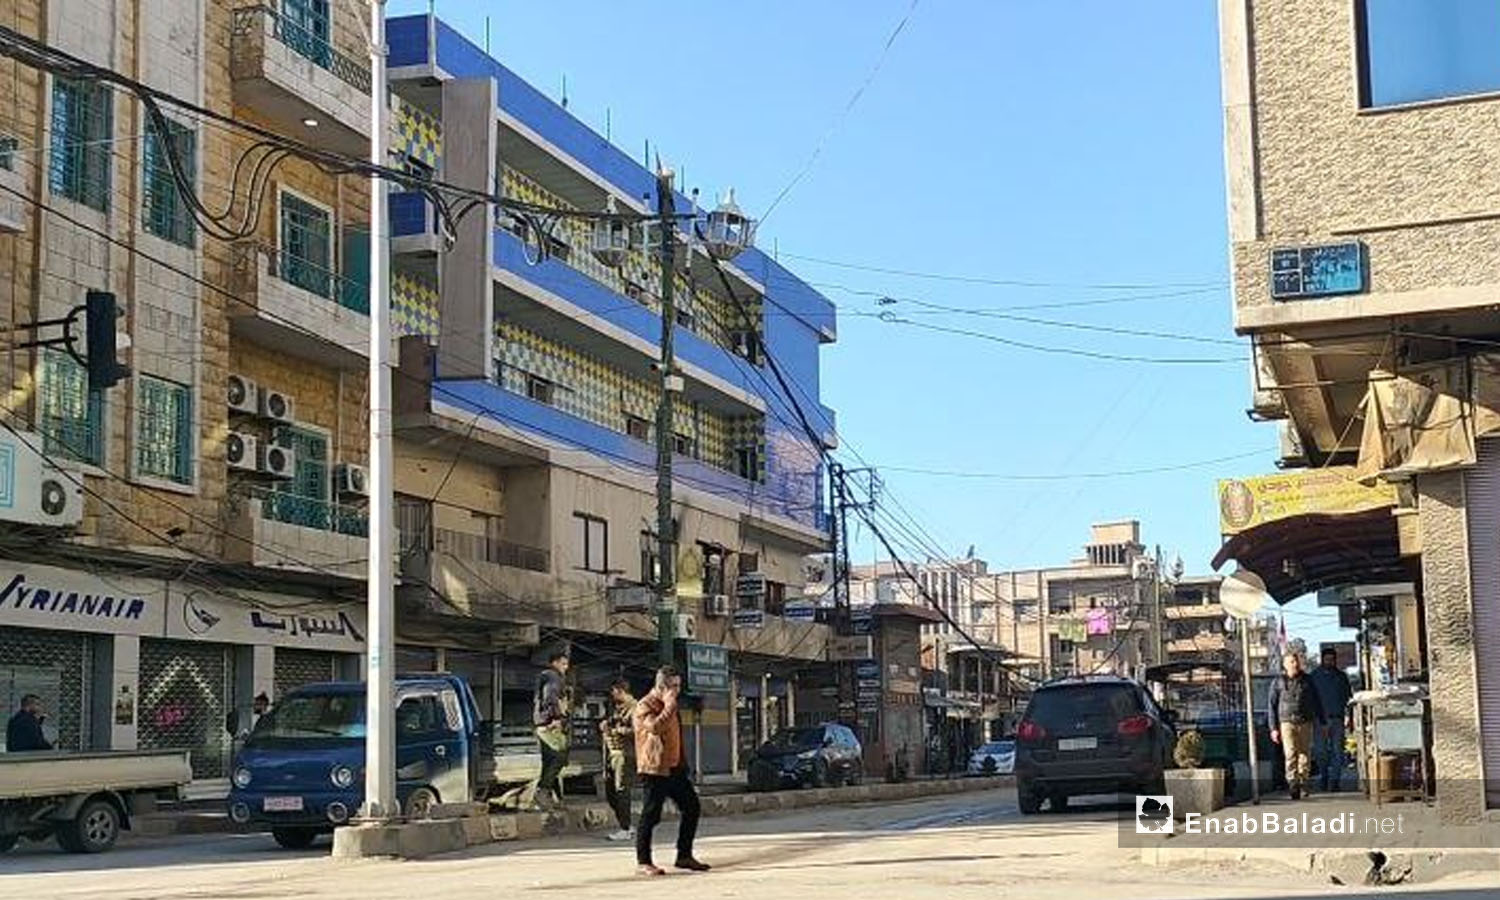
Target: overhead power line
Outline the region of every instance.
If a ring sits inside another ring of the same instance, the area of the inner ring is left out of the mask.
[[[1151,290],[1175,288],[1228,288],[1228,282],[1223,280],[1131,283],[1109,283],[1048,281],[984,275],[960,274],[902,269],[842,261],[781,251],[778,255],[806,262],[839,268],[905,277],[961,283],[1036,289],[1115,290]]]
[[[1264,455],[1275,451],[1270,447],[1226,456],[1183,463],[1143,468],[1108,471],[1073,473],[1019,473],[949,470],[896,466],[880,466],[881,471],[885,471],[939,477],[1020,481],[1066,481],[1078,479],[1105,479],[1148,475],[1181,471]]]
[[[1016,348],[1051,354],[1075,356],[1103,361],[1166,365],[1205,365],[1244,364],[1249,362],[1249,357],[1161,357],[1124,354],[1080,348],[1043,345],[985,332],[918,321],[892,314],[880,317],[885,323],[911,327],[936,332],[985,340]]]

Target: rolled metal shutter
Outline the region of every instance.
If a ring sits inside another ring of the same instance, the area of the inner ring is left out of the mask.
[[[56,725],[56,749],[81,750],[88,746],[88,729],[89,689],[92,682],[92,660],[88,636],[82,634],[15,627],[0,628],[0,700],[6,719],[18,708],[21,697],[31,692],[41,696],[49,714],[48,729]]]
[[[1466,472],[1465,480],[1474,635],[1500,635],[1500,441],[1479,441],[1478,464]],[[1485,781],[1486,805],[1491,808],[1500,807],[1500,654],[1476,652],[1477,687],[1479,697],[1482,765]]]
[[[200,779],[225,778],[231,742],[224,726],[233,680],[231,647],[212,643],[145,639],[141,640],[138,739],[142,749],[190,749],[193,777]]]
[[[274,699],[278,700],[291,691],[306,684],[327,682],[336,679],[337,654],[323,651],[278,648],[275,652],[274,675]]]

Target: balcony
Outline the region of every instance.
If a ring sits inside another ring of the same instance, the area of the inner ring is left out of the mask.
[[[335,48],[326,37],[318,35],[264,4],[235,8],[232,19],[230,57],[236,101],[264,117],[273,130],[328,149],[357,156],[367,155],[371,114],[371,73],[367,66]],[[343,11],[342,5],[334,3],[330,10]]]
[[[368,287],[357,281],[341,276],[261,244],[247,242],[235,246],[232,276],[234,292],[245,302],[229,307],[235,332],[304,359],[356,368],[367,355],[369,338]]]
[[[349,578],[363,578],[366,571],[368,520],[365,510],[264,488],[256,488],[247,494],[231,498],[227,507],[225,560],[267,568],[293,570]]]

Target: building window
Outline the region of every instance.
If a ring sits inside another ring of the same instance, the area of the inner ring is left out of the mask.
[[[608,573],[608,526],[604,519],[582,513],[575,513],[575,518],[578,522],[581,554],[580,568],[586,571],[601,573]]]
[[[757,446],[742,446],[735,449],[735,471],[740,477],[750,481],[761,482],[761,456]]]
[[[641,441],[650,441],[651,423],[642,417],[626,414],[626,435]]]
[[[43,450],[47,454],[93,465],[103,465],[104,405],[103,392],[89,390],[86,369],[64,351],[48,350],[43,354],[39,395],[39,427],[43,440]]]
[[[1370,108],[1473,95],[1500,91],[1500,5],[1491,0],[1356,0],[1356,25],[1359,59],[1360,106]]]
[[[651,531],[641,531],[640,536],[640,581],[644,584],[655,585],[659,578],[659,562],[660,558],[655,537]]]
[[[337,524],[330,499],[329,458],[329,437],[323,432],[287,426],[276,430],[274,439],[278,445],[291,450],[294,458],[293,477],[274,494],[266,511],[268,517],[290,524],[332,531]]]
[[[332,48],[329,42],[330,32],[330,14],[328,0],[283,0],[282,6],[283,20],[283,41],[293,50],[323,68],[328,69],[332,63]]]
[[[529,399],[548,405],[553,405],[555,398],[555,384],[549,380],[533,375],[527,375],[526,381],[527,395]]]
[[[696,320],[695,316],[691,310],[680,308],[675,309],[675,316],[677,324],[685,329],[692,330],[696,329]]]
[[[19,147],[19,139],[10,135],[0,135],[0,168],[9,171],[14,171],[15,155]]]
[[[193,479],[193,416],[190,387],[150,376],[143,376],[138,379],[137,438],[136,468],[139,475],[163,479],[180,484],[191,484]]]
[[[675,433],[673,437],[673,447],[675,454],[687,457],[696,457],[696,442],[691,436],[681,433]]]
[[[699,546],[703,561],[703,595],[723,595],[728,593],[725,576],[726,555],[724,548],[714,545],[704,544],[700,542]]]
[[[109,208],[112,149],[112,94],[104,84],[77,81],[55,77],[53,81],[49,177],[49,186],[52,193],[83,204],[102,212]]]
[[[331,211],[283,190],[280,196],[280,277],[288,283],[326,298],[333,298],[331,265],[332,247]]]
[[[167,118],[167,130],[164,135],[153,123],[148,126],[143,148],[143,216],[145,229],[154,235],[184,246],[192,246],[195,239],[195,221],[173,171],[172,160],[176,160],[182,175],[189,183],[196,185],[196,135],[193,130]]]

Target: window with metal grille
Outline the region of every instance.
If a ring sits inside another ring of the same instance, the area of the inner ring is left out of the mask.
[[[533,375],[527,375],[527,395],[531,400],[548,405],[553,405],[555,400],[555,384],[549,380]]]
[[[9,171],[14,171],[15,155],[19,147],[19,139],[10,135],[0,135],[0,168]]]
[[[295,462],[294,476],[276,496],[276,502],[270,512],[271,517],[279,521],[313,528],[330,529],[335,524],[330,496],[328,454],[329,440],[327,434],[303,428],[283,427],[277,431],[276,443],[293,451]]]
[[[138,401],[136,430],[137,458],[137,474],[190,485],[193,480],[193,417],[191,389],[186,386],[150,376],[141,376],[138,380]]]
[[[290,48],[323,68],[329,68],[332,62],[333,48],[329,42],[330,32],[330,13],[328,0],[282,0],[283,39]]]
[[[333,297],[331,218],[329,210],[284,191],[280,194],[280,267],[280,275],[286,282],[326,298]]]
[[[196,223],[173,171],[172,159],[176,160],[181,173],[188,182],[196,185],[196,133],[188,127],[168,119],[165,134],[153,124],[149,124],[143,145],[143,223],[147,231],[159,237],[184,246],[192,246],[195,240]]]
[[[105,424],[103,392],[89,390],[86,369],[64,351],[47,350],[42,357],[39,397],[39,427],[45,453],[93,465],[102,465],[104,458],[103,439]]]
[[[49,175],[49,186],[52,193],[86,205],[103,212],[109,209],[112,124],[111,91],[104,85],[54,77],[53,81]]]

